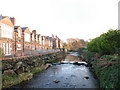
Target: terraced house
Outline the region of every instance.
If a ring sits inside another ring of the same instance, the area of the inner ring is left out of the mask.
[[[57,36],[55,37],[54,38],[52,34],[52,37],[46,36],[42,36],[41,34],[37,34],[37,31],[36,30],[32,30],[32,32],[29,31],[31,30],[27,27],[16,26],[16,20],[13,16],[13,18],[6,16],[0,16],[0,48],[4,49],[3,50],[4,55],[7,56],[21,56],[21,55],[23,56],[27,54],[33,54],[30,52],[36,51],[34,50],[51,49],[60,49],[62,47],[62,43],[60,43],[61,41]]]
[[[23,55],[25,52],[28,53],[25,51],[30,51],[31,49],[30,34],[31,36],[30,29],[27,27],[22,27],[22,31],[23,43]]]
[[[36,30],[33,30],[31,34],[31,50],[36,50]]]
[[[5,55],[13,55],[14,53],[14,24],[11,20],[15,19],[14,18],[10,18],[6,16],[0,16],[0,47],[2,48]]]
[[[24,44],[23,40],[24,42],[23,38],[22,29],[20,26],[14,26],[14,35],[15,47],[14,45],[15,49],[15,55],[19,56],[18,55],[20,56],[23,51],[23,42]]]

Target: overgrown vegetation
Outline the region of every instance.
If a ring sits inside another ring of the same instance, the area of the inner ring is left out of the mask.
[[[104,33],[98,37],[94,39],[87,44],[87,48],[85,48],[79,49],[80,57],[83,60],[87,61],[91,67],[92,68],[94,68],[95,72],[94,72],[97,76],[100,82],[100,88],[120,88],[120,84],[119,80],[120,76],[119,70],[120,72],[120,30],[110,30],[106,33]]]

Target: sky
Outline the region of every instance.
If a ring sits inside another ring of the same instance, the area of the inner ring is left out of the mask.
[[[0,14],[4,15],[2,16],[6,16],[15,17],[16,19],[16,25],[18,26],[25,27],[29,27],[30,31],[35,30],[37,30],[37,34],[45,35],[47,36],[56,35],[61,39],[65,41],[68,38],[78,38],[86,40],[95,38],[96,37],[103,33],[107,32],[110,29],[117,29],[118,27],[118,1],[120,1],[120,0],[0,0]]]

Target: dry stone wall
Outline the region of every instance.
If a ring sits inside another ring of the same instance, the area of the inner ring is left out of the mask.
[[[39,67],[39,66],[47,64],[48,65],[47,63],[53,63],[63,59],[65,56],[65,52],[54,52],[56,53],[52,53],[40,55],[28,57],[20,58],[13,59],[7,60],[3,60],[2,63],[2,74],[5,75],[12,75],[16,73],[17,74],[19,74],[25,72],[31,72],[31,69],[35,67]]]

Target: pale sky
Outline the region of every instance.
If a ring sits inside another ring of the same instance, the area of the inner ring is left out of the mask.
[[[0,14],[2,14],[4,16],[8,16],[15,17],[16,19],[16,25],[19,26],[24,27],[29,27],[32,32],[33,29],[38,31],[36,32],[39,34],[51,36],[52,34],[56,35],[63,40],[67,39],[68,38],[78,38],[87,40],[91,38],[94,38],[107,31],[112,28],[113,29],[117,29],[118,27],[118,1],[120,1],[120,0],[0,0]]]

